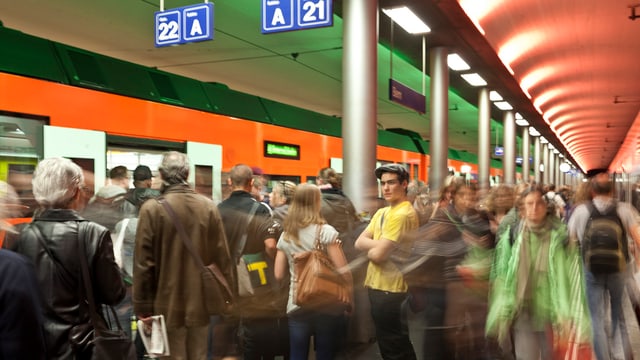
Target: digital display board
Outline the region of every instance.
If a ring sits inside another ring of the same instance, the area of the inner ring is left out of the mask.
[[[264,156],[266,157],[286,159],[299,160],[300,158],[300,146],[295,144],[291,144],[276,142],[264,141]]]

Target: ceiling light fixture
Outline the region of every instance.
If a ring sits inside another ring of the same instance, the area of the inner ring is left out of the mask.
[[[500,109],[501,110],[513,110],[513,107],[508,102],[504,101],[497,101],[499,102],[494,102],[494,105]]]
[[[503,97],[496,91],[490,91],[489,96],[490,101],[502,101],[503,99]]]
[[[383,12],[388,16],[396,23],[401,26],[404,30],[411,34],[421,34],[428,33],[432,30],[407,7],[403,5],[403,7],[392,8],[388,9],[382,9]]]
[[[487,83],[479,74],[475,73],[472,73],[468,74],[462,74],[461,77],[471,85],[474,86],[485,86],[488,84]]]
[[[548,143],[548,140],[546,138],[542,137],[540,137],[540,143],[543,144]]]
[[[457,54],[453,53],[448,55],[447,60],[448,66],[451,70],[456,71],[460,71],[469,70],[470,66]]]
[[[540,136],[540,133],[533,127],[529,127],[529,132],[530,136],[534,136],[535,137]]]
[[[515,121],[516,125],[521,126],[528,126],[529,124],[529,122],[525,119],[516,119]]]

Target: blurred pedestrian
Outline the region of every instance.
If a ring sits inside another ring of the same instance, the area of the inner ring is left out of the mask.
[[[45,359],[45,347],[43,329],[43,319],[41,307],[41,294],[33,263],[24,257],[13,252],[0,249],[0,302],[2,309],[0,313],[0,359]],[[11,232],[15,231],[4,219],[13,213],[12,209],[18,201],[14,191],[6,182],[0,181],[0,231],[6,231]]]
[[[219,319],[213,329],[213,353],[215,358],[227,356],[238,356],[248,360],[259,359],[270,360],[279,355],[286,355],[289,347],[285,313],[286,301],[286,291],[277,286],[274,275],[274,262],[276,251],[276,243],[281,231],[281,225],[272,219],[271,213],[264,204],[256,200],[251,193],[256,178],[250,167],[244,164],[237,164],[232,167],[229,180],[232,192],[228,198],[217,205],[223,221],[225,234],[234,264],[244,264],[251,283],[252,293],[241,293],[239,283],[235,287],[237,297],[232,316]]]
[[[578,244],[569,240],[566,226],[559,218],[547,212],[547,202],[541,187],[533,186],[521,193],[523,215],[512,243],[509,239],[510,229],[505,230],[497,244],[494,265],[492,269],[492,284],[486,330],[488,336],[497,338],[502,345],[512,333],[516,357],[524,359],[551,359],[554,355],[554,343],[558,344],[572,340],[579,344],[589,342],[589,324]]]
[[[161,199],[176,215],[171,215],[161,202],[157,200],[145,201],[141,208],[137,226],[133,273],[133,302],[135,314],[145,323],[149,323],[152,315],[163,315],[165,319],[170,351],[173,358],[180,359],[206,359],[207,352],[210,316],[214,315],[207,306],[203,288],[202,268],[197,263],[181,238],[177,229],[180,225],[186,230],[188,239],[204,264],[215,263],[221,270],[228,282],[232,284],[233,269],[220,215],[213,201],[202,195],[195,192],[187,183],[190,168],[187,154],[171,151],[163,154],[159,172],[163,182]]]
[[[631,204],[617,201],[614,196],[614,184],[609,174],[602,171],[589,180],[592,197],[592,201],[586,201],[576,207],[572,214],[568,225],[572,239],[577,239],[581,246],[589,309],[591,313],[594,351],[598,360],[606,360],[614,358],[627,358],[631,357],[627,327],[625,323],[623,308],[626,294],[625,289],[628,280],[635,272],[631,264],[632,255],[627,244],[635,244],[636,249],[640,248],[640,238],[638,234],[639,214]],[[607,323],[611,323],[610,332],[605,328]],[[635,255],[640,259],[640,253]]]
[[[68,159],[62,158],[50,158],[41,161],[35,169],[32,182],[34,196],[40,207],[34,217],[33,221],[22,229],[15,251],[32,260],[35,265],[40,289],[43,295],[43,303],[45,340],[48,359],[86,358],[91,353],[90,318],[89,310],[86,304],[86,295],[78,289],[83,289],[80,257],[85,256],[90,267],[91,281],[97,308],[102,304],[115,305],[123,299],[125,290],[118,265],[114,261],[113,248],[109,231],[103,226],[86,220],[79,216],[76,210],[82,200],[83,173],[81,168]],[[81,241],[86,253],[79,253]],[[73,338],[84,338],[86,341],[69,341]]]

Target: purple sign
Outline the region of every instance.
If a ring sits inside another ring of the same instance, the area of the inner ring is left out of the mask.
[[[392,79],[389,79],[389,99],[392,101],[414,110],[422,114],[426,113],[426,97],[410,88]]]

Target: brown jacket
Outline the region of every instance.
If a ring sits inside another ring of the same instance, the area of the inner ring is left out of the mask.
[[[139,315],[164,315],[167,327],[202,326],[209,323],[209,315],[206,311],[199,268],[180,238],[172,220],[162,205],[155,199],[144,203],[140,211],[136,237],[136,246],[134,256],[134,268],[133,301],[135,313]],[[218,210],[212,201],[196,193],[186,185],[173,185],[164,191],[163,196],[177,214],[177,221],[182,223],[195,249],[199,253],[204,264],[217,263],[227,279],[231,283],[233,269],[222,223]]]

